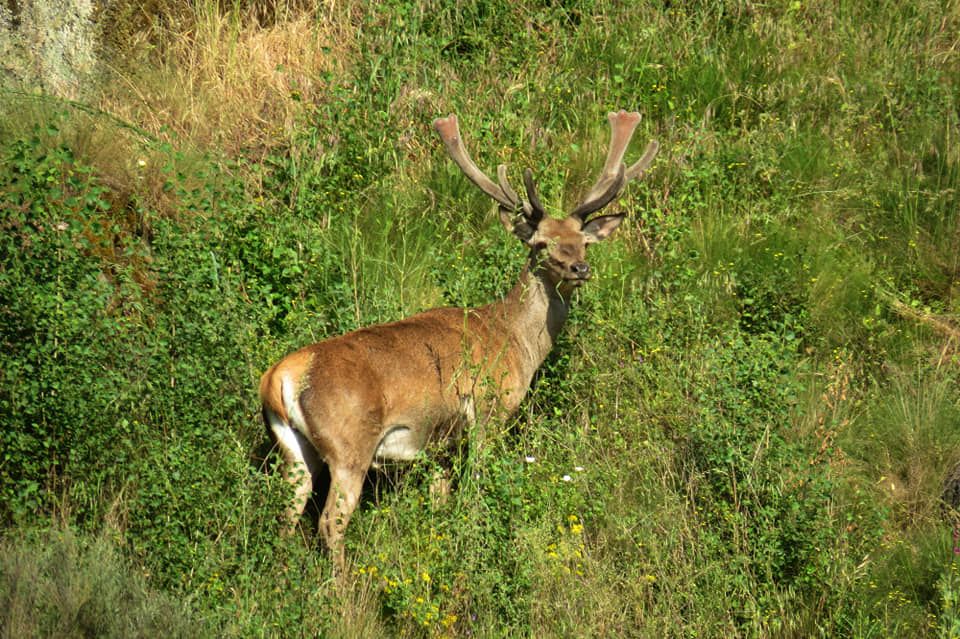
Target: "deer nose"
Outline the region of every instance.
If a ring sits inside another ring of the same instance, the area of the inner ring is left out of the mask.
[[[584,280],[590,276],[590,267],[588,263],[580,261],[582,262],[577,262],[571,265],[570,269],[573,275]]]

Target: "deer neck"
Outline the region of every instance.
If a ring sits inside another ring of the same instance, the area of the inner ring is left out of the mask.
[[[521,377],[529,380],[551,350],[569,314],[571,291],[562,287],[558,290],[538,267],[536,257],[532,256],[523,270],[517,283],[502,301],[494,304],[505,325],[505,331],[521,356],[519,360],[522,368]]]

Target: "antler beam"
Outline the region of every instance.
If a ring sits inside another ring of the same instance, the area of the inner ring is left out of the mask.
[[[498,183],[494,183],[472,160],[462,140],[456,115],[451,114],[447,118],[437,118],[433,124],[440,135],[450,156],[468,178],[487,195],[499,203],[502,208],[512,212],[521,210],[529,222],[536,223],[544,216],[544,210],[539,202],[532,179],[525,175],[524,181],[529,201],[522,200],[509,184],[506,173],[506,165],[498,165]]]
[[[468,178],[486,194],[505,208],[513,210],[517,209],[520,204],[519,199],[506,181],[505,167],[498,172],[501,185],[494,183],[483,171],[478,168],[471,158],[462,140],[456,115],[452,114],[446,118],[439,118],[434,121],[434,127],[438,132],[450,156]]]

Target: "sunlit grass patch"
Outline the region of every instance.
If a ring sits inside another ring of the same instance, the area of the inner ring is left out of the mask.
[[[957,431],[960,409],[955,390],[955,380],[943,371],[922,366],[909,371],[896,371],[883,396],[873,400],[862,415],[854,420],[846,438],[856,438],[858,444],[848,446],[879,491],[900,511],[903,518],[925,520],[938,514],[940,487],[945,477],[960,457],[960,435]]]

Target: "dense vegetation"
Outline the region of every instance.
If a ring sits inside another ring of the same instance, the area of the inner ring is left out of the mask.
[[[364,3],[290,4],[154,0],[150,14],[116,2],[109,17],[110,70],[82,102],[6,90],[0,120],[0,633],[4,636],[320,636],[951,637],[960,635],[960,559],[940,502],[943,482],[960,459],[960,4],[955,0],[836,2],[389,1],[373,8]],[[480,166],[533,167],[547,205],[558,213],[591,185],[608,136],[604,113],[622,107],[644,113],[629,160],[653,137],[663,146],[652,173],[620,202],[631,216],[612,241],[591,249],[596,279],[580,292],[571,321],[518,416],[508,423],[478,423],[456,465],[457,488],[445,503],[429,497],[434,458],[377,474],[348,532],[349,577],[339,587],[307,521],[302,539],[278,539],[278,516],[287,497],[259,419],[255,383],[269,364],[303,343],[433,306],[483,304],[508,289],[525,253],[498,225],[493,207],[448,161],[429,122],[456,111]]]

